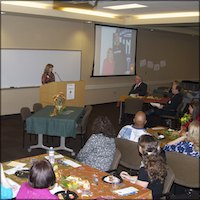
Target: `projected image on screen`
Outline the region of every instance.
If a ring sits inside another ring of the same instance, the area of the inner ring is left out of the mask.
[[[105,76],[128,75],[135,75],[135,65],[136,43],[136,35],[137,31],[134,29],[123,28],[106,26],[96,25],[95,39],[95,55],[93,72],[93,76]]]

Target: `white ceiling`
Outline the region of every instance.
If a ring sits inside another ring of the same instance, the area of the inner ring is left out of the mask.
[[[113,13],[119,15],[115,18],[110,18],[87,15],[71,13],[53,9],[52,7],[48,9],[43,9],[11,5],[1,4],[1,11],[4,11],[8,13],[21,14],[27,14],[44,16],[48,17],[76,19],[77,20],[91,21],[99,23],[118,25],[122,26],[137,27],[156,29],[160,29],[168,31],[180,32],[195,35],[199,35],[199,17],[192,17],[156,19],[139,19],[141,20],[135,18],[135,15],[146,14],[158,13],[181,12],[188,12],[195,11],[199,12],[199,0],[178,1],[180,0],[174,1],[116,1],[118,0],[113,1],[99,0],[94,8],[91,8],[91,10]],[[124,3],[129,4],[135,3],[145,5],[148,7],[134,9],[130,9],[114,11],[110,9],[106,9],[102,7],[113,5],[119,5]],[[65,1],[59,1],[59,5],[62,2],[65,6],[65,2],[70,3],[74,6],[81,8],[87,1],[81,1],[77,3],[79,1]],[[34,2],[39,2],[51,4],[53,5],[53,1],[36,1]]]

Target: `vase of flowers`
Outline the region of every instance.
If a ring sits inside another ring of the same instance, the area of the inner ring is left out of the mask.
[[[186,112],[183,116],[183,117],[180,118],[181,128],[182,131],[180,132],[185,131],[187,130],[188,123],[192,120],[192,115],[187,113]]]
[[[52,112],[51,116],[55,116],[61,113],[65,108],[66,97],[65,96],[62,92],[59,92],[57,95],[53,96],[54,107],[53,114]]]

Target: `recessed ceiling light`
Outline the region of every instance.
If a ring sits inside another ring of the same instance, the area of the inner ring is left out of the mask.
[[[114,18],[118,15],[115,14],[104,12],[95,11],[91,10],[84,9],[70,8],[66,7],[68,8],[62,8],[61,10],[63,11],[75,13],[89,15],[104,17],[110,18]]]
[[[7,14],[3,11],[1,11],[1,15]]]
[[[106,8],[116,10],[128,9],[137,8],[148,7],[146,5],[138,4],[124,4],[122,5],[108,6],[102,8]]]
[[[148,19],[163,18],[170,18],[185,17],[192,17],[199,16],[199,12],[177,12],[175,13],[162,13],[152,14],[136,15],[135,17],[139,19]]]
[[[1,1],[2,4],[6,4],[20,6],[28,7],[39,8],[45,8],[43,9],[48,8],[50,7],[50,4],[40,3],[41,2],[26,1]]]
[[[91,21],[86,21],[87,24],[91,24],[93,22]]]

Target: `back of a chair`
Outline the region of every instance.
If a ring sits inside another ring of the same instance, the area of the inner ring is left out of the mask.
[[[83,135],[86,131],[87,125],[88,120],[92,110],[92,106],[91,105],[87,105],[85,108],[85,113],[83,117],[80,126],[81,124],[81,131]]]
[[[24,121],[29,117],[31,116],[31,112],[29,107],[22,107],[20,111],[21,116],[22,120],[23,121]]]
[[[177,108],[176,113],[176,118],[178,118],[178,119],[182,116],[185,106],[186,106],[184,102],[182,101]]]
[[[110,170],[116,170],[119,164],[121,157],[121,153],[117,148],[114,155],[113,161],[111,165]]]
[[[121,165],[127,168],[135,170],[139,170],[141,163],[141,156],[139,155],[138,148],[138,143],[136,142],[131,141],[126,139],[120,138],[115,138],[116,146],[116,147],[121,153],[120,165]]]
[[[172,185],[174,181],[175,177],[175,175],[172,169],[168,166],[167,167],[167,175],[165,179],[163,190],[163,194],[169,193]]]
[[[175,178],[174,182],[180,185],[191,188],[198,188],[200,187],[199,180],[199,159],[191,156],[176,152],[166,152],[166,157],[167,163],[171,168],[173,171],[175,175]]]
[[[142,110],[143,102],[143,100],[138,98],[134,98],[130,97],[130,98],[125,99],[125,106],[124,113],[129,114],[134,114],[139,111]]]
[[[34,103],[33,106],[33,112],[36,112],[42,109],[43,107],[41,103]]]

